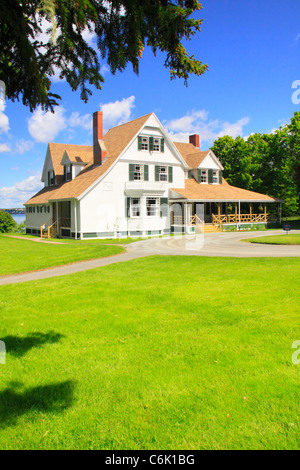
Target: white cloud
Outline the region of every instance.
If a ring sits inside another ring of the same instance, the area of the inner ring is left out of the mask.
[[[58,134],[60,132],[66,128],[67,126],[65,115],[65,110],[62,106],[56,109],[55,113],[45,112],[39,107],[33,114],[28,121],[28,129],[31,135],[36,141],[46,143],[53,141]]]
[[[10,152],[11,151],[11,147],[8,144],[4,143],[0,143],[0,153]]]
[[[6,207],[4,208],[13,207],[17,207],[21,205],[25,202],[37,192],[42,189],[43,185],[40,180],[40,171],[39,174],[32,175],[10,187],[4,187],[0,188],[0,207]]]
[[[179,118],[164,123],[164,125],[171,137],[173,141],[185,142],[189,142],[189,136],[192,134],[200,134],[201,143],[205,142],[205,147],[212,145],[215,139],[224,135],[229,135],[235,138],[239,135],[243,136],[243,127],[250,122],[248,117],[241,118],[235,123],[224,122],[217,119],[215,120],[209,120],[209,113],[205,109],[200,110],[195,110]]]
[[[208,115],[207,111],[203,110],[198,110],[200,111],[191,111],[193,112],[182,117],[168,122],[168,128],[170,131],[179,132],[193,132],[193,131],[195,127],[195,122],[198,122],[198,120],[204,121],[207,120]]]
[[[17,141],[14,149],[14,153],[21,154],[22,154],[32,149],[34,145],[34,141],[30,140],[20,139],[21,140]]]
[[[68,120],[68,125],[71,127],[80,127],[90,131],[92,131],[92,115],[90,114],[80,115],[79,112],[73,112]]]
[[[221,124],[222,130],[218,133],[218,137],[222,137],[226,135],[228,135],[234,138],[235,138],[240,135],[241,137],[243,133],[243,127],[249,123],[250,119],[246,117],[239,120],[235,123],[230,123],[226,122]]]
[[[107,103],[100,106],[101,111],[103,112],[103,116],[104,122],[106,128],[110,128],[124,123],[130,120],[131,116],[131,112],[135,105],[134,106],[135,96],[131,96],[123,99],[121,101],[117,100],[114,102]]]

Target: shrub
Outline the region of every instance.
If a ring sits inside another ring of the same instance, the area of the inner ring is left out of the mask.
[[[0,211],[0,233],[7,233],[12,231],[17,228],[17,224],[11,215],[11,214],[8,213],[4,211]]]

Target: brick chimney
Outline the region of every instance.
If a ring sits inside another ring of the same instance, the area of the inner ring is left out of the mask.
[[[189,143],[192,144],[196,147],[200,149],[200,138],[198,134],[193,134],[195,135],[190,135],[189,138]]]
[[[99,111],[93,113],[93,154],[94,164],[101,165],[107,153],[105,147],[103,140],[103,113]]]

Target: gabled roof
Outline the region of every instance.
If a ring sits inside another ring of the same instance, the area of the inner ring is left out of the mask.
[[[93,165],[93,146],[83,146],[79,145],[50,143],[49,148],[53,164],[55,174],[59,183],[58,186],[44,188],[24,204],[44,204],[53,199],[64,199],[77,198],[102,176],[113,164],[152,114],[150,113],[127,123],[110,129],[105,135],[103,139],[107,152],[106,159],[102,165]],[[71,160],[80,157],[83,162],[88,162],[87,166],[82,170],[76,178],[68,182],[63,182],[63,168],[61,161],[65,151]]]
[[[172,189],[172,191],[178,194],[178,198],[184,198],[189,200],[210,201],[226,201],[265,202],[279,202],[280,200],[263,194],[239,188],[229,185],[223,177],[223,184],[198,184],[193,178],[185,180],[185,188]]]
[[[205,158],[210,152],[210,150],[204,151],[202,151],[198,148],[193,145],[194,144],[188,143],[174,142],[174,143],[176,147],[183,157],[189,167],[192,169],[198,168],[199,166]]]

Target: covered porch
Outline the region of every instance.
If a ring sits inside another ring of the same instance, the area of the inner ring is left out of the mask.
[[[41,238],[71,238],[71,201],[56,201],[52,203],[52,216],[50,220],[46,223],[40,227],[40,234]]]
[[[281,223],[281,201],[274,206],[274,202],[242,201],[198,201],[178,200],[170,203],[170,224],[173,229],[181,227],[188,233],[195,232],[195,227],[202,227],[203,231],[208,231],[209,227],[215,229],[211,231],[220,231],[233,229],[242,230],[249,229],[257,225],[266,225],[271,222],[274,223]]]

